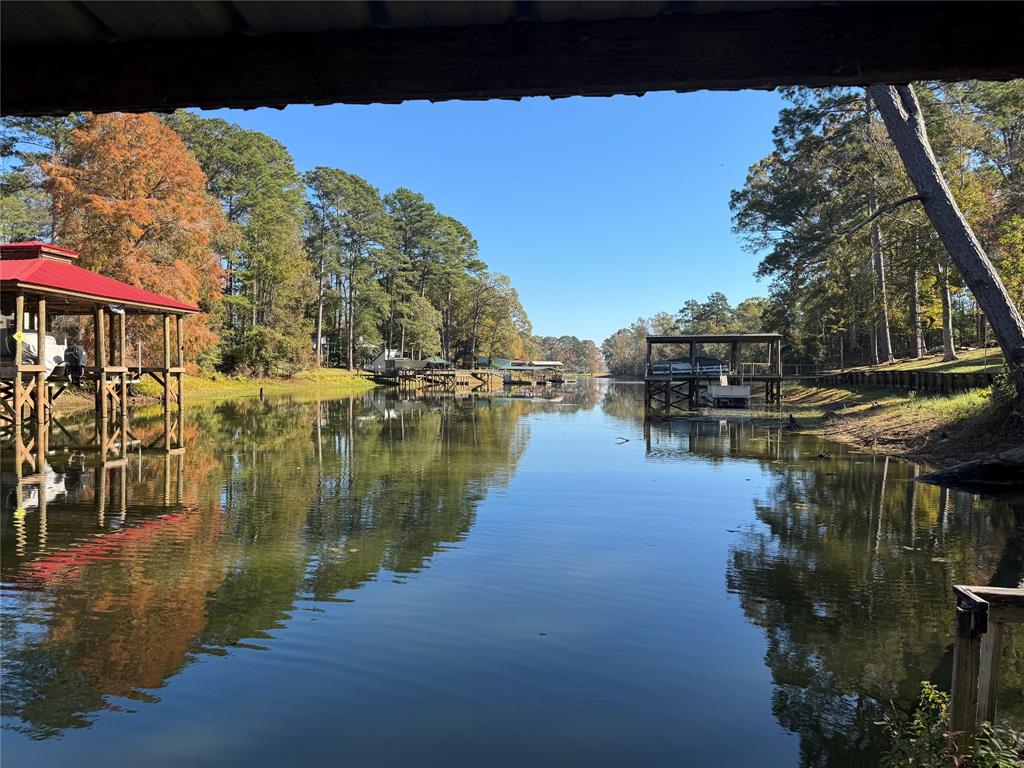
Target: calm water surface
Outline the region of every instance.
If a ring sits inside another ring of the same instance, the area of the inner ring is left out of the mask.
[[[244,401],[188,410],[183,455],[132,455],[125,469],[103,469],[74,452],[52,455],[45,514],[31,491],[18,509],[11,473],[5,473],[2,522],[3,762],[5,766],[264,766],[334,764],[357,766],[845,766],[877,764],[879,707],[908,704],[925,678],[949,685],[953,582],[1016,586],[1024,572],[1024,507],[912,482],[919,466],[716,416],[644,425],[636,386],[598,383],[549,401],[506,398],[401,400],[379,392],[351,399]],[[1024,722],[1024,639],[1011,632],[1004,665],[1000,713]],[[132,429],[143,442],[163,425],[137,416]]]

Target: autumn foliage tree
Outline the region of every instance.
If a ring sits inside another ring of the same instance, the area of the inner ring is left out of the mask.
[[[177,133],[150,114],[133,115],[114,113],[87,116],[81,127],[74,130],[65,152],[42,164],[57,215],[57,241],[81,253],[80,265],[136,286],[200,306],[205,313],[186,319],[186,355],[190,361],[199,360],[216,346],[221,270],[215,246],[226,230],[224,213],[206,189],[207,180],[197,161]],[[159,347],[147,342],[143,345],[152,351]]]

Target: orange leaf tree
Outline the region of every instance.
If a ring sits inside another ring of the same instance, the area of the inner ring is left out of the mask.
[[[206,178],[195,158],[176,133],[151,114],[136,115],[113,113],[88,116],[81,127],[73,131],[69,148],[52,162],[42,163],[58,216],[58,241],[82,254],[79,265],[148,290],[201,306],[205,313],[186,319],[186,357],[193,362],[216,347],[221,269],[216,247],[227,226],[220,205],[206,192]],[[149,341],[156,326],[147,329],[145,347],[154,355],[159,347]]]

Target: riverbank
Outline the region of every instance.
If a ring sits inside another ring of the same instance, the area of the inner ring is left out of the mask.
[[[289,378],[262,378],[216,374],[185,375],[183,382],[185,402],[208,401],[258,396],[262,392],[266,395],[274,395],[322,391],[333,396],[341,396],[363,393],[377,386],[367,375],[345,369],[325,368],[300,372]],[[93,393],[84,391],[66,391],[54,404],[57,415],[64,415],[83,410],[92,410],[94,406]],[[136,388],[130,402],[133,408],[157,403],[161,396],[161,389],[153,379],[146,377]]]
[[[790,413],[797,421],[796,429],[869,450],[923,461],[939,467],[946,467],[992,456],[1024,444],[1024,417],[1012,411],[1009,405],[993,400],[991,389],[977,389],[951,395],[917,395],[889,390],[864,390],[848,388],[820,388],[790,385],[784,390],[783,413],[779,419],[788,424]]]

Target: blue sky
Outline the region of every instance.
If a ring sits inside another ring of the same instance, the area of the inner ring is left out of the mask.
[[[481,257],[491,269],[510,275],[538,335],[571,334],[600,341],[639,316],[678,309],[685,300],[721,290],[734,302],[767,290],[753,278],[757,257],[745,252],[730,227],[729,192],[743,184],[747,167],[771,151],[771,131],[783,101],[775,92],[660,93],[637,97],[549,99],[358,106],[345,105],[203,112],[270,134],[288,147],[301,171],[322,164],[359,174],[385,192],[403,185],[424,194],[439,210],[464,222],[478,238]]]

